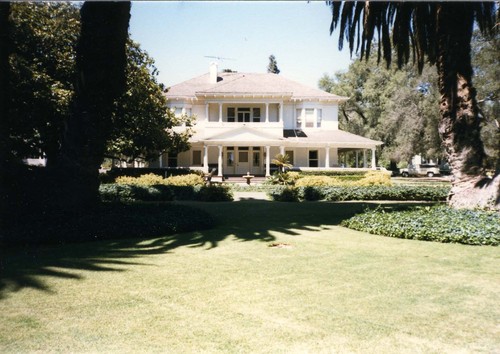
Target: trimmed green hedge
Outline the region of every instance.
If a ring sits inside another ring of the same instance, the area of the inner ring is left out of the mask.
[[[207,213],[202,210],[182,205],[164,204],[159,205],[153,204],[141,204],[135,203],[130,205],[117,203],[103,203],[99,208],[73,213],[62,210],[46,212],[41,212],[37,215],[33,215],[29,222],[11,227],[4,231],[0,239],[0,245],[11,246],[20,246],[46,244],[54,244],[112,239],[139,238],[148,238],[164,236],[171,234],[212,228],[215,224],[214,219]]]
[[[184,200],[217,201],[232,201],[233,197],[232,190],[228,187],[216,185],[206,186],[184,186],[162,185],[145,186],[137,185],[107,184],[102,184],[99,189],[102,201],[118,202],[139,201],[161,201]]]
[[[284,193],[290,194],[290,191],[283,187],[277,186],[268,192],[269,196],[274,200],[281,201],[295,201],[299,200],[314,201],[318,200],[335,201],[358,200],[400,200],[423,201],[445,201],[451,187],[433,187],[411,186],[398,185],[396,186],[332,186],[324,187],[288,187],[295,189],[297,197],[296,200],[280,196]]]
[[[365,212],[343,221],[341,225],[349,228],[374,234],[392,237],[449,243],[459,243],[471,245],[488,245],[497,246],[500,242],[500,218],[499,214],[491,212],[467,210],[458,210],[445,206],[419,207],[408,210],[388,212],[381,208]]]

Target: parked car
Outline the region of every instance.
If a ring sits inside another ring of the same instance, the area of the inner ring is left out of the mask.
[[[440,175],[440,170],[438,165],[432,164],[422,164],[418,165],[409,165],[408,168],[401,169],[401,174],[403,177],[416,176],[423,176],[432,177],[436,175]]]

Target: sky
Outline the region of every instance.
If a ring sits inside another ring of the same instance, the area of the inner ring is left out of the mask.
[[[226,68],[241,72],[266,73],[269,62],[269,57],[272,53],[276,58],[280,74],[290,79],[317,88],[318,81],[325,73],[332,75],[338,71],[346,71],[351,61],[348,49],[338,50],[338,32],[330,36],[331,13],[324,1],[210,1],[142,1],[132,3],[130,26],[131,38],[142,46],[155,61],[155,65],[160,73],[157,79],[168,87],[208,72],[209,65],[213,60],[218,62],[220,71]],[[223,59],[206,58],[206,56],[218,57]]]

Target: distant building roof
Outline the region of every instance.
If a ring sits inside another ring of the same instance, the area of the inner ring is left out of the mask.
[[[208,73],[173,86],[168,91],[165,95],[167,99],[183,99],[203,97],[222,97],[226,96],[245,97],[274,97],[278,96],[285,97],[291,100],[318,100],[342,102],[349,98],[328,93],[319,89],[312,88],[288,79],[280,75],[267,73],[227,73],[223,72],[218,74],[217,83],[210,83],[210,76]]]

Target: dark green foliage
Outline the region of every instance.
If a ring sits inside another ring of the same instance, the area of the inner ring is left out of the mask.
[[[161,201],[184,200],[196,200],[209,202],[224,201],[233,201],[233,196],[232,191],[229,187],[216,185],[206,186],[184,186],[162,185],[145,186],[139,185],[103,184],[99,189],[102,201],[124,202],[137,201]]]
[[[268,190],[268,194],[273,200],[277,201],[288,202],[295,202],[299,201],[298,194],[298,189],[293,187],[285,186],[277,186],[269,191]]]
[[[343,221],[340,225],[357,230],[379,235],[401,238],[450,243],[459,243],[473,245],[490,245],[497,246],[500,242],[500,216],[496,213],[491,213],[482,211],[464,210],[454,209],[444,206],[436,207],[419,207],[404,211],[387,212],[381,208],[363,213]]]
[[[0,245],[9,246],[17,246],[95,241],[96,240],[134,238],[148,238],[164,236],[175,233],[206,229],[214,226],[214,219],[205,212],[188,206],[165,204],[158,205],[154,204],[136,204],[130,205],[114,203],[104,203],[97,208],[78,213],[73,213],[66,211],[48,212],[42,211],[32,216],[28,223],[7,229],[0,237]]]
[[[439,201],[445,201],[449,192],[450,187],[438,187],[406,186],[402,185],[400,186],[348,186],[314,187],[276,188],[272,190],[269,194],[273,200],[284,201],[292,201],[305,200],[309,201],[318,200],[335,201],[358,200],[384,200]],[[295,195],[296,199],[288,197],[291,194]]]
[[[209,186],[202,186],[199,190],[197,196],[197,200],[209,202],[228,201],[233,201],[233,196],[232,191],[229,187],[221,185],[215,185],[213,184]]]
[[[301,171],[299,172],[300,176],[329,176],[338,178],[339,177],[347,177],[347,176],[359,179],[364,178],[367,172],[358,171],[346,170],[348,171],[337,170],[333,170],[331,171]]]

